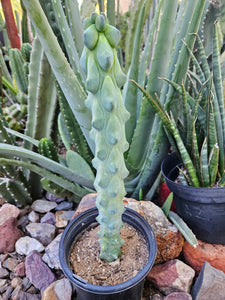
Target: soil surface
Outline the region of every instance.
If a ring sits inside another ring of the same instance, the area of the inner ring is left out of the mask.
[[[109,263],[102,261],[99,256],[100,250],[97,233],[99,229],[99,226],[92,228],[89,230],[84,232],[78,239],[71,250],[70,258],[71,270],[77,275],[86,280],[91,284],[104,286],[109,285],[115,285],[126,281],[134,277],[144,267],[148,260],[148,251],[147,244],[143,236],[131,226],[125,223],[121,230],[121,237],[125,242],[122,248],[122,255],[116,261]]]

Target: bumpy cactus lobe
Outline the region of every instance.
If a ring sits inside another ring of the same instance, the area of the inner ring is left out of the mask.
[[[117,58],[116,47],[120,39],[120,34],[118,30],[109,24],[107,19],[103,14],[99,15],[93,14],[85,23],[84,42],[85,46],[81,58],[81,64],[87,75],[87,83],[88,97],[86,101],[86,105],[92,112],[92,128],[90,132],[90,136],[95,142],[95,157],[92,162],[97,171],[96,178],[94,184],[98,194],[96,203],[99,213],[97,220],[100,224],[100,229],[98,233],[100,248],[101,246],[100,258],[106,261],[112,261],[118,258],[121,252],[121,248],[123,241],[120,236],[120,230],[123,225],[121,216],[124,210],[123,202],[123,198],[125,194],[124,179],[128,174],[124,161],[123,154],[128,148],[128,144],[125,137],[125,123],[128,119],[129,115],[124,106],[120,89],[125,82],[126,78],[121,69]]]

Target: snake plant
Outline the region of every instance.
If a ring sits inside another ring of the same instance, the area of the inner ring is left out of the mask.
[[[208,62],[203,43],[197,35],[197,41],[199,49],[199,54],[198,59],[185,44],[185,46],[191,55],[191,59],[189,71],[189,75],[185,83],[179,84],[166,80],[175,89],[182,99],[182,108],[184,114],[180,115],[179,123],[176,122],[172,109],[172,105],[164,108],[160,102],[156,100],[145,90],[138,84],[134,82],[145,95],[158,114],[162,121],[172,146],[179,156],[183,165],[188,174],[181,172],[189,185],[197,187],[206,187],[225,186],[225,180],[224,159],[225,151],[225,115],[223,87],[221,72],[220,55],[219,25],[217,22],[214,27],[212,62]]]

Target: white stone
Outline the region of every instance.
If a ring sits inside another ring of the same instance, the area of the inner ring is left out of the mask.
[[[37,240],[28,236],[24,236],[26,237],[21,237],[20,240],[19,238],[15,244],[15,249],[17,253],[22,255],[26,255],[30,254],[33,250],[40,252],[44,251],[44,246]]]

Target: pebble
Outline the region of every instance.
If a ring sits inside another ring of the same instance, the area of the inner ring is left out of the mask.
[[[17,288],[16,287],[21,285],[21,289],[22,287],[22,279],[18,277],[16,277],[12,279],[11,281],[11,285],[13,288]]]
[[[4,279],[4,278],[8,277],[9,273],[5,268],[0,267],[0,279]]]
[[[39,217],[38,213],[37,213],[33,211],[31,211],[28,215],[28,219],[30,222],[37,223],[39,221]]]
[[[2,288],[7,282],[7,280],[5,279],[0,279],[0,288]]]
[[[190,294],[181,292],[176,292],[172,293],[165,297],[163,300],[192,300],[192,296]]]
[[[7,258],[3,263],[2,265],[5,269],[6,268],[10,271],[14,271],[15,267],[18,265],[20,261],[17,259],[13,257],[11,257]]]
[[[61,210],[65,211],[70,210],[72,209],[74,205],[73,202],[64,201],[62,202],[55,207],[55,211],[59,211]]]
[[[48,191],[46,194],[46,199],[50,201],[57,202],[55,203],[59,203],[66,200],[65,199],[65,198],[60,197],[49,193]]]
[[[18,264],[15,268],[15,274],[20,277],[24,277],[26,275],[25,272],[25,262],[22,262]]]
[[[29,279],[31,283],[43,293],[44,290],[52,283],[56,280],[55,276],[48,266],[42,261],[42,257],[40,253],[36,251],[32,251],[26,258],[25,263],[26,275]]]
[[[65,228],[70,220],[71,220],[74,214],[74,211],[56,211],[55,215],[56,217],[56,227],[59,228]]]
[[[48,266],[52,269],[61,269],[58,252],[59,252],[59,245],[62,234],[61,232],[46,248],[45,249],[45,253],[42,258],[44,262],[48,264]]]
[[[55,214],[51,212],[47,212],[40,220],[40,223],[46,223],[54,225],[56,224],[56,219]]]
[[[15,249],[15,244],[17,240],[21,237],[21,234],[18,228],[17,227],[17,219],[13,217],[11,217],[5,221],[0,227],[0,253],[11,252],[13,252]]]
[[[18,208],[14,205],[7,203],[3,205],[0,209],[0,225],[1,225],[7,220],[12,217],[16,219],[19,215],[20,213],[20,209]]]
[[[39,241],[45,246],[49,244],[53,239],[54,238],[56,229],[54,225],[45,223],[31,223],[26,226],[26,229],[31,236]]]
[[[54,209],[57,205],[55,202],[47,201],[48,200],[38,199],[40,200],[35,200],[31,206],[32,209],[37,212],[41,213],[45,213]]]
[[[16,252],[22,255],[28,255],[34,250],[40,252],[44,251],[45,248],[44,247],[37,239],[29,237],[30,236],[26,236],[24,237],[20,237],[22,238],[18,239],[15,245]]]
[[[72,292],[72,288],[70,283],[68,279],[65,278],[54,282],[44,291],[42,296],[42,300],[71,300]]]

